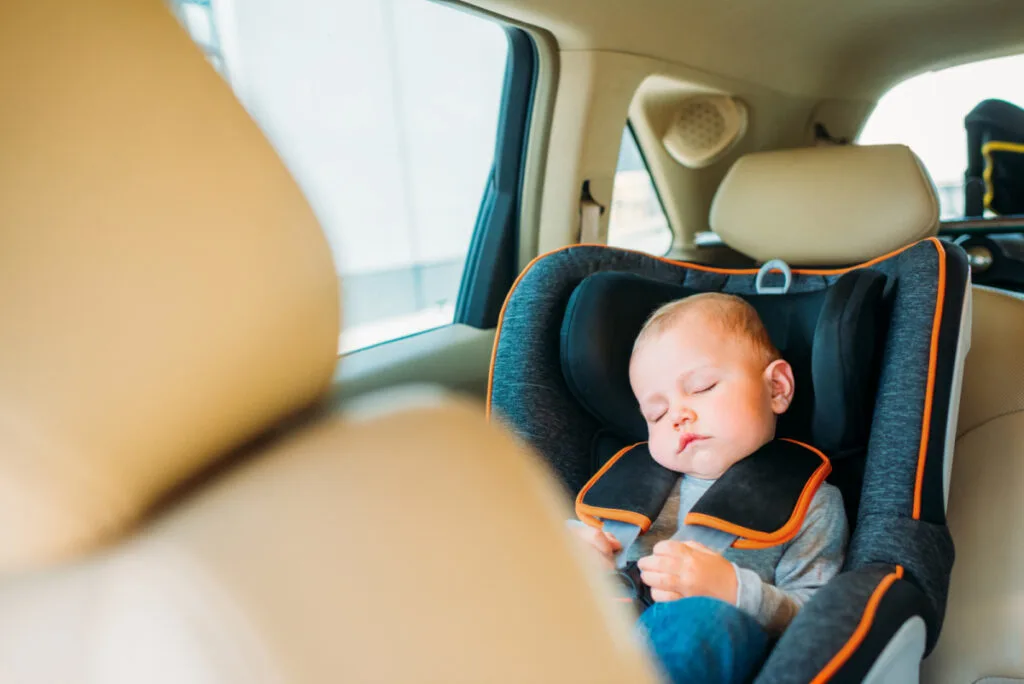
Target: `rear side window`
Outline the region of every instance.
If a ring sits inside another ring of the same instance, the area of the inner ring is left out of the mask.
[[[289,3],[266,0],[168,0],[173,11],[271,141],[307,197],[330,242],[342,286],[344,330],[338,348],[346,352],[453,322],[464,268],[478,214],[491,174],[509,50],[505,28],[494,22],[429,0],[297,0]]]
[[[865,124],[858,140],[862,144],[902,143],[909,146],[920,158],[937,186],[940,202],[940,215],[943,220],[959,219],[965,215],[965,173],[967,169],[969,148],[964,118],[985,100],[1000,99],[1017,106],[1024,106],[1024,55],[977,62],[922,74],[898,84],[883,96]]]
[[[646,252],[660,256],[665,255],[672,246],[673,234],[650,173],[631,127],[627,125],[623,132],[613,189],[611,213],[609,218],[608,245]]]

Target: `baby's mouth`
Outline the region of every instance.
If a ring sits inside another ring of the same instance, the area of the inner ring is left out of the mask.
[[[698,441],[707,439],[708,437],[691,433],[687,433],[682,435],[679,439],[678,446],[678,452],[681,453],[686,450],[689,446]]]

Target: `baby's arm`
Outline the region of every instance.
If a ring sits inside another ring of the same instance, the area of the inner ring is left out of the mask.
[[[776,568],[775,585],[764,582],[754,571],[734,565],[738,583],[736,605],[755,617],[774,635],[781,634],[811,595],[839,572],[843,564],[848,536],[848,527],[841,495],[835,487],[821,487],[812,501],[801,530],[785,551]]]

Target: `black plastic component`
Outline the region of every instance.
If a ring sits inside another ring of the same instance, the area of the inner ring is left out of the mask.
[[[1024,292],[1024,233],[1008,234],[987,234],[976,233],[958,237],[955,242],[967,253],[973,282],[979,284],[1021,292]]]
[[[651,596],[650,587],[643,583],[640,570],[637,566],[635,561],[631,561],[615,573],[621,584],[623,598],[631,601],[638,614],[643,612],[654,602]]]

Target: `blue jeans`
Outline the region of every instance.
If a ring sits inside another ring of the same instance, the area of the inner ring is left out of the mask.
[[[673,684],[680,684],[684,682],[743,684],[752,680],[759,670],[771,647],[771,638],[754,618],[734,606],[717,599],[705,597],[692,597],[670,602],[652,604],[639,618],[639,624],[664,673]]]

